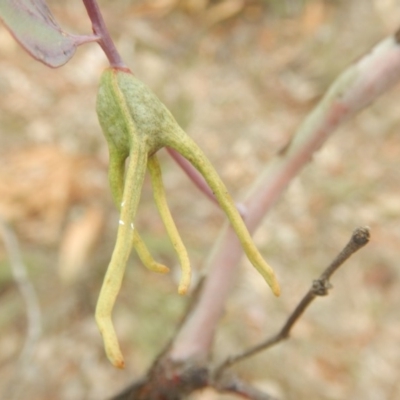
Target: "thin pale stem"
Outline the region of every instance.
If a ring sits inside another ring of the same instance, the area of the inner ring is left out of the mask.
[[[110,154],[108,178],[114,202],[118,210],[121,210],[122,199],[124,190],[125,158],[121,157],[118,154],[114,153]],[[134,232],[132,244],[145,267],[154,272],[163,273],[169,272],[169,268],[155,261],[145,243],[140,236],[136,228]]]
[[[108,178],[111,192],[115,206],[119,211],[121,208],[121,204],[124,191],[124,183],[125,165],[126,157],[121,157],[115,152],[111,153],[110,151],[108,174]]]
[[[135,228],[133,238],[133,246],[143,264],[144,264],[146,268],[154,272],[161,273],[169,273],[169,268],[155,261],[152,256],[148,249],[138,232]]]
[[[256,247],[247,228],[234,203],[224,184],[210,162],[202,151],[192,139],[185,134],[181,135],[177,135],[178,141],[174,135],[168,145],[177,150],[186,158],[190,161],[203,176],[212,190],[221,207],[225,212],[231,224],[237,235],[245,253],[249,260],[266,281],[275,295],[279,296],[280,292],[280,288],[273,269],[266,263]]]
[[[141,190],[143,183],[147,161],[147,150],[144,144],[138,141],[132,148],[127,169],[125,180],[125,185],[121,207],[121,211],[116,242],[110,263],[107,270],[101,290],[96,308],[96,320],[100,331],[102,335],[107,356],[112,364],[118,368],[124,368],[124,360],[120,350],[117,337],[112,322],[111,316],[114,305],[121,286],[126,264],[131,251],[134,237],[134,221],[140,197]]]
[[[148,169],[150,173],[153,189],[154,198],[161,217],[163,221],[169,237],[180,261],[182,274],[178,290],[179,294],[186,294],[189,288],[191,276],[190,261],[185,247],[177,229],[169,209],[163,185],[161,169],[156,154],[148,158]]]

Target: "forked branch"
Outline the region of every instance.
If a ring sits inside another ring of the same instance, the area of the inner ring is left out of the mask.
[[[218,392],[223,393],[228,393],[236,395],[246,399],[255,400],[277,400],[276,398],[258,389],[237,377],[236,375],[225,374],[223,379],[219,381],[217,386],[214,387]]]
[[[246,222],[249,232],[253,233],[292,180],[310,160],[313,155],[339,126],[371,103],[400,80],[400,30],[393,35],[381,41],[367,54],[349,67],[336,79],[322,99],[299,127],[288,146],[268,165],[250,192],[245,203],[246,209]],[[238,264],[242,255],[242,251],[230,228],[226,227],[219,239],[207,266],[207,277],[197,304],[175,338],[170,355],[175,361],[191,358],[205,359],[211,350],[217,325],[223,313],[226,300],[232,286]]]
[[[310,289],[295,308],[279,332],[261,343],[241,353],[229,358],[212,371],[210,365],[196,364],[191,360],[179,363],[171,361],[168,357],[169,346],[157,359],[148,373],[145,379],[132,385],[113,398],[113,400],[159,400],[167,398],[177,400],[185,399],[188,394],[206,387],[211,387],[221,393],[230,393],[246,399],[257,400],[276,400],[272,396],[245,382],[228,368],[242,360],[269,348],[288,338],[293,327],[316,297],[327,295],[331,286],[329,279],[338,268],[354,253],[369,242],[369,230],[365,228],[359,228],[354,231],[350,240],[344,248],[324,271],[318,279],[314,280]],[[190,309],[187,316],[190,316]],[[168,396],[164,397],[167,392]]]
[[[365,227],[361,227],[356,229],[353,233],[351,239],[343,249],[332,262],[323,272],[320,277],[313,281],[311,287],[292,312],[279,332],[261,343],[241,353],[230,357],[219,366],[216,370],[216,376],[219,378],[225,369],[241,361],[273,346],[288,338],[293,327],[316,297],[328,295],[329,289],[333,288],[328,280],[349,257],[368,243],[370,236],[369,229]]]

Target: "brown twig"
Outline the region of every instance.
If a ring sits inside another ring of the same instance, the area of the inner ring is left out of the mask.
[[[276,398],[264,392],[263,392],[232,374],[225,374],[223,378],[214,386],[213,385],[214,389],[221,393],[231,393],[246,399],[257,400],[276,400]]]
[[[324,296],[328,295],[328,291],[333,287],[328,280],[347,259],[361,248],[368,243],[370,236],[369,229],[365,227],[361,227],[356,229],[353,233],[351,239],[343,249],[332,262],[317,279],[313,281],[311,287],[293,311],[279,332],[268,339],[255,346],[236,355],[230,357],[221,364],[216,370],[216,377],[219,377],[225,369],[255,354],[271,347],[288,338],[293,327],[314,299],[319,296]]]

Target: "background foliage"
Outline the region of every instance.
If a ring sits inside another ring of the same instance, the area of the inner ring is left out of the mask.
[[[15,378],[29,399],[104,399],[144,372],[163,344],[171,337],[187,300],[176,295],[176,276],[159,276],[147,272],[133,256],[113,315],[128,366],[124,372],[114,370],[106,360],[92,313],[111,251],[118,217],[112,205],[106,179],[107,151],[94,110],[97,81],[107,61],[97,45],[84,45],[63,69],[53,70],[31,60],[0,25],[0,216],[13,224],[21,242],[22,252],[41,304],[44,331],[36,349],[32,368],[20,377],[17,362],[26,334],[25,306],[13,280],[4,247],[0,243],[0,388],[6,388]],[[400,397],[397,378],[400,367],[400,325],[397,308],[400,300],[398,258],[400,236],[399,175],[396,169],[400,155],[398,99],[400,91],[396,88],[334,135],[295,181],[256,235],[256,243],[279,273],[284,294],[277,301],[245,260],[234,295],[229,301],[216,346],[216,359],[257,341],[277,329],[312,280],[344,244],[355,226],[370,225],[372,242],[334,277],[332,295],[315,303],[295,329],[292,340],[238,367],[245,377],[285,399],[395,399]],[[175,0],[136,1],[100,1],[115,42],[132,70],[156,92],[211,159],[237,200],[256,177],[261,167],[286,143],[292,133],[335,76],[349,63],[398,27],[400,8],[395,0],[311,1],[239,1]],[[196,190],[170,158],[162,154],[164,178],[170,204],[198,275],[223,221],[222,213]],[[155,256],[172,268],[178,264],[153,203],[147,181],[143,194],[138,221]],[[87,33],[91,26],[80,1],[49,1],[52,10],[67,31]],[[192,397],[203,400],[223,398],[208,391]]]

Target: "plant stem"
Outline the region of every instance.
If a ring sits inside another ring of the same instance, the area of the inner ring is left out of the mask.
[[[126,64],[123,61],[110,35],[96,0],[82,0],[85,6],[90,19],[92,23],[92,27],[94,34],[100,37],[98,42],[101,47],[106,55],[109,61],[111,67],[120,68],[127,68]]]
[[[324,296],[328,295],[328,291],[332,288],[329,279],[346,260],[369,242],[370,234],[368,228],[357,228],[353,233],[351,239],[343,249],[332,262],[323,272],[318,279],[314,280],[311,287],[298,304],[290,315],[285,323],[279,332],[261,343],[237,355],[230,357],[217,368],[216,376],[220,375],[225,369],[237,363],[242,360],[271,347],[288,338],[293,327],[314,299],[319,296]]]
[[[219,207],[219,204],[214,194],[207,183],[203,177],[193,165],[184,157],[176,150],[167,146],[166,149],[169,154],[180,167],[199,190],[210,200],[217,206]],[[235,202],[235,204],[238,211],[242,218],[245,219],[247,212],[246,206],[242,203]]]
[[[250,233],[254,232],[268,212],[293,178],[299,174],[301,170],[339,125],[373,102],[376,98],[395,85],[400,78],[400,46],[398,42],[400,34],[382,40],[367,54],[349,67],[335,80],[322,99],[307,117],[296,132],[292,140],[284,151],[280,153],[266,169],[247,198],[246,224]],[[225,228],[207,263],[207,277],[197,303],[176,336],[170,352],[170,358],[179,361],[190,359],[207,359],[211,348],[217,325],[223,313],[226,300],[233,282],[242,253],[238,240],[234,237],[232,229]]]
[[[174,160],[178,164],[199,190],[205,194],[212,202],[218,205],[218,201],[203,177],[192,165],[188,160],[181,155],[178,151],[168,147],[166,149],[169,154]]]
[[[221,393],[230,393],[243,398],[253,400],[278,400],[274,397],[270,396],[270,395],[259,390],[253,386],[233,375],[226,377],[214,386],[215,390]]]

